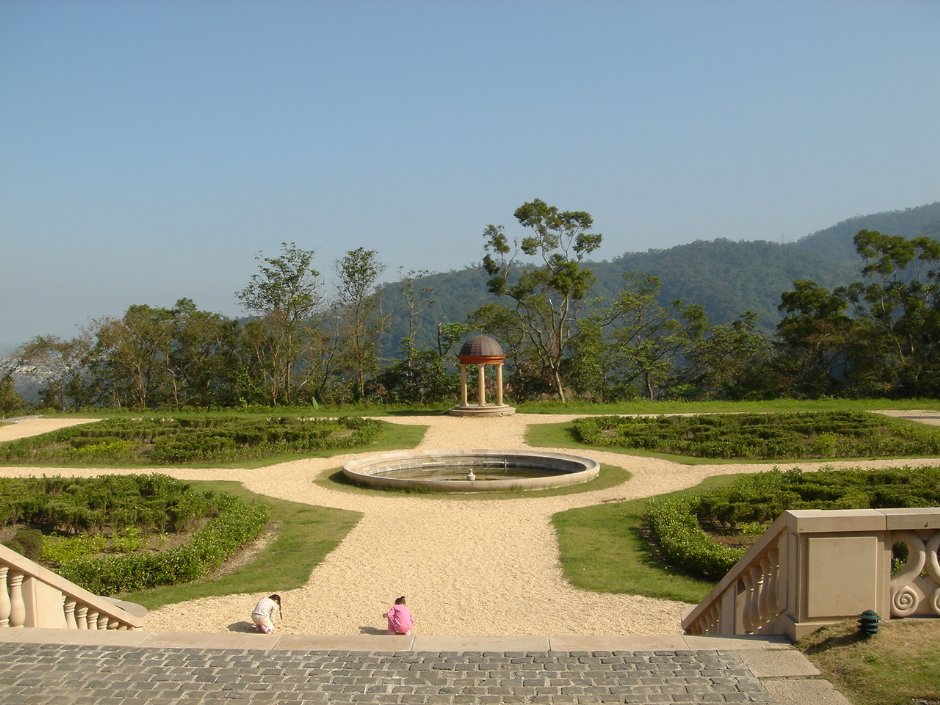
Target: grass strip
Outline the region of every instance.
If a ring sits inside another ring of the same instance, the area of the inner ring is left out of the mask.
[[[714,582],[685,576],[675,567],[668,564],[645,536],[643,518],[649,497],[621,502],[614,502],[573,509],[557,514],[552,518],[559,544],[561,565],[566,579],[577,588],[599,592],[631,594],[694,603],[701,601],[714,586]],[[681,496],[710,491],[729,484],[735,476],[721,476],[707,479],[698,486],[663,496]]]

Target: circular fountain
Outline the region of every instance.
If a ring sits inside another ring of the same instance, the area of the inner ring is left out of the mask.
[[[348,462],[343,467],[343,475],[357,484],[385,488],[418,488],[438,492],[473,492],[515,489],[531,490],[557,487],[584,482],[594,478],[599,473],[599,463],[589,458],[550,452],[483,450],[455,450],[457,451],[399,452],[381,453]]]

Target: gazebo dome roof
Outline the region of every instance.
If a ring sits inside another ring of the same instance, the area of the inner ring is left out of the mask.
[[[491,337],[483,335],[478,335],[466,341],[461,348],[458,354],[458,358],[463,362],[469,362],[473,363],[491,361],[498,361],[506,358],[499,343]]]

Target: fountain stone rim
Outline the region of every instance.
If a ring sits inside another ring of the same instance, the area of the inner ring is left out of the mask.
[[[513,489],[528,490],[554,488],[587,482],[597,476],[600,466],[598,462],[588,457],[546,451],[477,449],[458,449],[441,451],[397,451],[376,453],[346,462],[342,471],[345,477],[359,485],[382,488],[418,488],[441,492],[482,492]],[[430,480],[398,478],[377,474],[386,469],[389,464],[413,461],[443,464],[447,461],[462,461],[454,464],[465,464],[475,458],[491,459],[496,458],[512,463],[546,466],[557,473],[540,477],[518,478],[480,482],[475,480]]]

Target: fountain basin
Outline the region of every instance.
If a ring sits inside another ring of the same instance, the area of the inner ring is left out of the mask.
[[[418,488],[438,492],[480,492],[511,489],[540,489],[564,486],[585,482],[597,476],[600,464],[590,458],[550,452],[485,450],[456,450],[419,452],[407,451],[381,453],[347,462],[343,468],[343,474],[356,484],[385,488]]]

